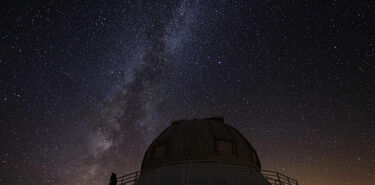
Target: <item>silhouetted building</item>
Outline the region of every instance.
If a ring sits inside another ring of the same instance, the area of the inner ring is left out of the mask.
[[[141,171],[130,174],[117,178],[117,184],[123,185],[127,184],[144,185],[201,185],[244,185],[297,184],[299,183],[295,180],[277,172],[261,170],[261,163],[254,148],[240,132],[231,126],[224,123],[223,117],[214,117],[213,118],[173,121],[171,125],[162,132],[151,144],[146,151],[142,162]]]

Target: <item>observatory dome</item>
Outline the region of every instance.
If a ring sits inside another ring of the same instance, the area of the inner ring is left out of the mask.
[[[145,170],[179,162],[195,160],[207,160],[227,162],[238,164],[242,166],[247,166],[260,169],[261,165],[255,150],[243,135],[237,130],[231,126],[224,123],[223,117],[213,117],[211,118],[173,121],[171,125],[163,131],[161,133],[151,144],[145,153],[142,163],[141,170]]]
[[[255,185],[298,185],[297,181],[277,172],[265,170],[261,170],[261,165],[255,150],[245,137],[237,130],[231,126],[224,123],[223,118],[218,117],[173,121],[171,125],[161,132],[153,141],[145,152],[140,171],[128,174],[117,178],[115,174],[111,175],[110,185]]]

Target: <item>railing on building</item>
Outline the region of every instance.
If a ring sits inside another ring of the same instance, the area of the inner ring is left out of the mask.
[[[136,180],[140,177],[141,173],[141,171],[137,171],[132,173],[131,173],[117,178],[117,185],[133,185]]]
[[[298,184],[297,180],[294,179],[280,173],[273,171],[263,170],[259,170],[261,173],[267,180],[271,185],[298,185]],[[137,181],[141,174],[141,171],[137,171],[117,178],[117,185],[132,185]]]
[[[264,170],[260,170],[261,173],[267,180],[271,185],[298,185],[298,184],[297,180],[294,179],[280,173],[273,171]]]

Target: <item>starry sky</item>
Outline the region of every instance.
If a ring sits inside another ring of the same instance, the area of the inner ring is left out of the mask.
[[[174,120],[197,118],[212,116],[224,116],[225,122],[240,130],[256,149],[264,169],[274,170],[295,178],[303,185],[372,185],[375,181],[375,24],[374,2],[368,1],[295,0],[201,1],[194,0],[148,1],[123,1],[24,1],[1,2],[0,15],[0,184],[9,185],[27,184],[44,185],[108,184],[111,172],[122,175],[138,170],[145,150],[152,140]]]

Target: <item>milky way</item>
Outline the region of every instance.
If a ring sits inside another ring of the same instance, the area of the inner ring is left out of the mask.
[[[157,2],[152,1],[76,2],[13,2],[1,6],[0,77],[0,184],[73,184],[108,184],[111,172],[122,175],[139,170],[144,151],[153,139],[174,120],[216,116],[224,116],[225,122],[240,130],[256,149],[264,169],[274,170],[298,179],[301,184],[352,185],[356,184],[371,185],[375,180],[375,68],[373,62],[375,54],[375,24],[373,3],[364,1],[204,1],[182,0]]]
[[[195,11],[200,11],[196,2],[192,2],[182,1],[172,15],[171,20],[166,25],[162,25],[158,28],[150,28],[136,35],[136,42],[132,48],[126,52],[130,52],[130,57],[115,61],[119,65],[126,65],[123,78],[117,82],[119,87],[114,90],[99,110],[102,116],[100,120],[99,128],[92,133],[88,135],[89,144],[89,151],[88,156],[80,166],[78,173],[83,174],[78,176],[78,180],[74,179],[73,183],[78,182],[88,182],[93,183],[100,182],[104,182],[109,178],[98,174],[107,174],[117,166],[124,153],[133,153],[126,155],[137,156],[142,156],[143,149],[149,144],[152,138],[156,133],[152,132],[152,123],[159,119],[157,109],[163,101],[167,101],[160,94],[161,82],[164,76],[172,66],[178,67],[179,60],[175,53],[181,51],[187,41],[186,37],[191,36],[191,29],[193,23],[196,22]],[[108,156],[118,156],[119,159],[114,160]],[[161,24],[157,22],[154,24]]]

